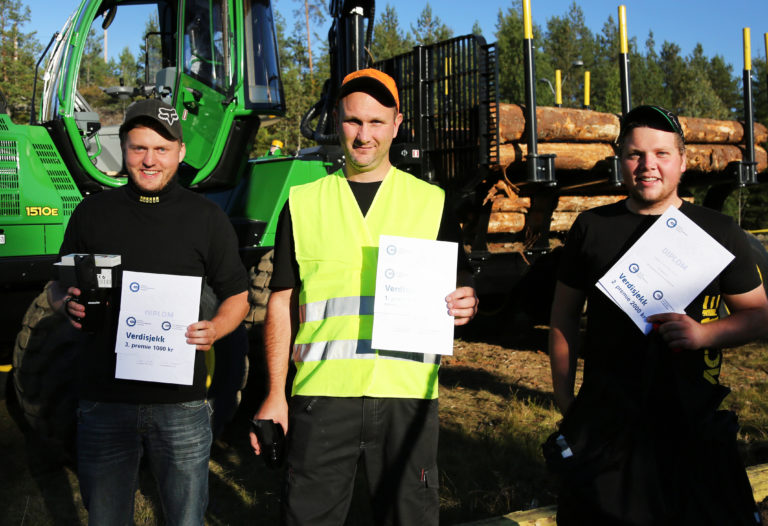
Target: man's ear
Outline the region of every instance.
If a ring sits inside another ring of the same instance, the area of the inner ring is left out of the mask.
[[[681,166],[681,173],[684,173],[686,169],[687,165],[687,161],[686,152],[684,151],[681,156],[682,157]]]
[[[403,120],[403,114],[401,113],[397,113],[396,118],[395,116],[393,135],[393,139],[397,137],[398,131],[401,124]]]
[[[181,163],[185,157],[186,153],[186,148],[185,143],[181,142],[180,146],[179,157],[179,161],[177,162]]]

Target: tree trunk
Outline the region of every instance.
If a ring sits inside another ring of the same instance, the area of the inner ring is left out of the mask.
[[[311,78],[313,74],[313,66],[311,46],[310,32],[309,11],[309,0],[305,0],[305,18],[307,33],[307,43],[308,61],[310,74]]]
[[[616,115],[585,110],[539,106],[536,110],[537,118],[537,136],[539,140],[548,141],[568,141],[611,142],[615,140],[619,133],[619,119]],[[518,141],[523,138],[525,130],[525,119],[522,106],[512,104],[499,104],[499,125],[500,139],[502,143]]]
[[[620,130],[620,123],[618,115],[587,110],[538,106],[536,110],[537,118],[537,136],[539,140],[561,142],[615,142],[618,138]],[[680,117],[680,121],[687,143],[704,143],[737,144],[743,141],[744,132],[743,124],[737,121],[728,121],[702,118]],[[499,104],[499,129],[501,143],[522,141],[525,135],[525,119],[522,106],[514,104]],[[768,128],[757,121],[754,125],[755,143],[762,143],[768,141]]]
[[[556,154],[555,165],[556,170],[589,170],[594,169],[596,164],[606,158],[614,155],[613,147],[607,143],[560,143],[539,143],[538,148],[539,154]],[[527,144],[522,143],[500,145],[499,164],[505,168],[512,164],[519,165],[521,169],[528,151]]]
[[[596,168],[597,164],[609,157],[614,155],[614,148],[608,143],[574,143],[555,142],[551,143],[540,143],[537,150],[541,154],[555,154],[555,170],[591,170]],[[686,147],[687,171],[716,172],[725,170],[729,163],[742,160],[743,156],[742,148],[736,145],[724,144],[688,144]],[[506,169],[511,166],[515,169],[522,169],[528,151],[527,144],[522,143],[500,145],[499,164]],[[762,147],[755,145],[755,154],[758,173],[763,172],[768,168],[768,155]]]

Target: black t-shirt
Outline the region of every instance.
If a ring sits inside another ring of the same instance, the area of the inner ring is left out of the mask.
[[[290,211],[287,201],[279,217],[276,233],[274,253],[274,269],[270,284],[270,290],[276,290],[298,287],[300,281],[298,264],[296,259]],[[461,244],[461,233],[458,220],[447,202],[443,208],[443,212],[437,238],[439,241],[458,242],[457,270],[472,273],[468,258]],[[381,181],[367,183],[349,181],[347,180],[361,210],[362,214],[366,215],[381,184]]]
[[[627,209],[625,201],[583,212],[577,219],[569,233],[558,273],[558,279],[567,286],[583,291],[587,296],[587,328],[583,352],[585,360],[585,386],[595,374],[615,379],[616,383],[638,388],[648,339],[620,309],[594,285],[650,226],[659,216],[636,215]],[[703,291],[686,309],[686,313],[696,321],[704,322],[716,320],[722,294],[742,294],[760,285],[760,277],[745,234],[732,219],[717,212],[683,202],[680,210],[736,257]],[[683,362],[681,368],[695,382],[717,383],[722,357],[719,349],[703,349],[678,353],[677,359]]]
[[[120,254],[123,270],[204,277],[220,301],[247,290],[248,282],[247,275],[238,254],[236,235],[225,213],[213,202],[172,182],[159,194],[157,203],[141,203],[139,194],[132,184],[90,196],[80,203],[70,218],[59,255],[74,253]],[[97,401],[132,403],[175,403],[205,398],[206,371],[203,351],[196,351],[194,382],[191,386],[115,379],[115,344],[117,315],[119,311],[119,289],[115,289],[104,328],[90,338],[79,362],[80,398]]]

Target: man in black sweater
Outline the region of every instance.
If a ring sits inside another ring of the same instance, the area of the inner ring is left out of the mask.
[[[208,500],[208,462],[211,443],[210,410],[206,397],[204,352],[209,350],[214,342],[236,329],[247,312],[247,276],[238,255],[235,234],[225,214],[216,204],[180,186],[176,176],[185,151],[179,119],[174,108],[157,100],[144,100],[129,106],[120,136],[128,182],[125,186],[90,196],[78,205],[71,218],[59,253],[120,254],[123,270],[202,277],[213,289],[221,303],[213,317],[187,326],[186,343],[196,346],[193,384],[186,385],[115,379],[117,315],[120,303],[118,289],[107,306],[106,324],[90,337],[79,359],[78,474],[84,503],[89,512],[89,524],[131,524],[140,458],[145,455],[157,481],[167,524],[202,525]],[[77,300],[82,291],[55,281],[49,289],[52,308],[68,315],[73,326],[80,329],[89,312]]]

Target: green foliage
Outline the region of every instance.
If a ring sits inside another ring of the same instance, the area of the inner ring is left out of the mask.
[[[768,59],[765,57],[759,57],[753,60],[753,70],[752,74],[753,80],[754,114],[757,121],[762,123],[768,125]]]
[[[428,1],[417,19],[416,26],[411,25],[411,31],[416,42],[420,45],[428,45],[448,39],[453,36],[453,30],[444,24],[439,17],[433,14],[431,6]]]
[[[662,69],[659,56],[655,49],[656,45],[652,31],[650,31],[645,43],[645,55],[635,53],[630,60],[630,73],[632,80],[632,97],[635,105],[656,104],[667,107],[667,94],[664,88],[664,73]]]
[[[522,4],[520,0],[513,0],[512,5],[505,13],[499,10],[496,26],[496,33],[499,73],[499,97],[502,102],[525,103],[523,38],[524,34],[522,10]],[[535,65],[535,78],[554,78],[553,71],[549,62],[540,47],[542,43],[541,31],[540,26],[533,24],[533,50]],[[545,84],[537,82],[537,101],[541,104],[552,103],[553,99],[548,88]]]
[[[548,58],[545,68],[539,68],[537,62],[538,78],[548,78],[554,85],[555,79],[554,69],[561,70],[561,82],[562,98],[564,106],[579,107],[583,102],[583,78],[584,68],[589,69],[593,67],[595,63],[594,49],[595,45],[594,37],[591,32],[586,26],[582,9],[574,2],[570,7],[568,13],[562,17],[552,17],[547,22],[547,29],[543,44],[544,55]],[[583,66],[576,65],[581,62]]]
[[[294,31],[297,39],[299,34],[298,28],[302,26],[303,36],[305,42],[306,58],[310,76],[314,76],[315,64],[315,60],[313,57],[313,37],[315,42],[321,41],[317,34],[312,35],[311,26],[324,23],[324,8],[322,2],[306,0],[294,0],[300,4],[300,8],[294,10],[293,14],[296,21]]]
[[[374,61],[384,60],[410,51],[414,47],[414,42],[412,38],[409,34],[404,34],[401,29],[396,10],[388,3],[384,10],[374,28],[373,40],[371,48],[371,52]]]
[[[598,111],[620,113],[621,107],[620,75],[617,61],[620,50],[618,26],[610,15],[602,29],[601,33],[596,36],[596,47],[591,100],[593,108]]]
[[[283,85],[287,108],[286,115],[275,123],[263,128],[258,132],[252,154],[257,157],[265,154],[274,138],[284,142],[283,154],[292,155],[302,148],[313,146],[313,142],[307,140],[300,134],[300,124],[302,116],[320,99],[322,86],[321,80],[330,77],[326,46],[317,46],[314,75],[309,72],[309,57],[303,28],[299,25],[294,27],[293,34],[286,36],[285,19],[279,12],[275,12],[275,21]]]
[[[479,21],[475,20],[475,21],[472,28],[472,34],[478,36],[484,36]]]
[[[137,61],[137,69],[136,76],[139,82],[139,85],[143,85],[147,80],[151,84],[155,80],[152,78],[147,79],[147,74],[146,69],[149,64],[149,73],[157,72],[161,68],[160,59],[162,55],[159,37],[155,35],[148,38],[149,50],[143,44]],[[159,32],[159,24],[156,13],[152,13],[146,23],[144,30],[141,36],[144,43],[144,36],[150,33],[154,33]]]
[[[121,52],[119,56],[119,61],[115,66],[114,70],[119,79],[123,79],[125,85],[131,86],[139,84],[138,69],[138,64],[129,47],[126,46]]]
[[[31,102],[32,87],[34,80],[36,57],[41,52],[41,47],[35,37],[35,33],[23,33],[20,28],[30,20],[30,9],[17,0],[0,0],[0,87],[8,101],[9,106],[8,110],[14,122],[20,123],[28,121]]]
[[[103,55],[103,35],[98,35],[93,27],[88,32],[80,67],[78,84],[86,86],[95,85],[104,85],[107,78],[112,76],[107,64],[104,60]]]

